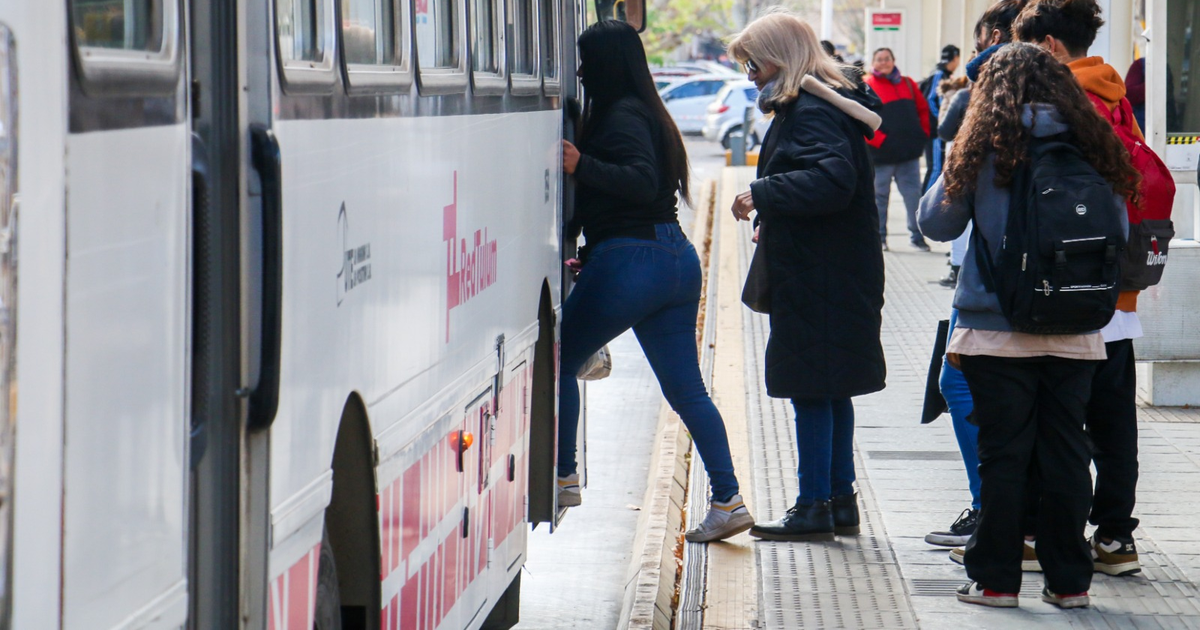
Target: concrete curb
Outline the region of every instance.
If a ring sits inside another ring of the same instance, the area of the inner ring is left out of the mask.
[[[677,587],[680,574],[691,440],[678,417],[664,401],[660,415],[655,457],[651,465],[642,519],[634,547],[636,554],[631,567],[631,576],[626,588],[626,604],[623,608],[620,627],[638,630],[670,630],[673,626],[678,597]],[[698,343],[705,338],[705,327],[715,323],[705,321],[706,306],[704,299],[708,292],[711,246],[717,183],[708,180],[701,189],[693,241],[700,255],[704,279],[698,336]],[[711,353],[713,348],[701,347],[701,353]]]

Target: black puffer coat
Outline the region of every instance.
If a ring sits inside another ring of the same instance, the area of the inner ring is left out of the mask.
[[[798,99],[775,119],[764,140],[756,181],[751,186],[754,204],[766,235],[759,247],[765,246],[771,291],[770,336],[766,353],[766,385],[769,396],[780,398],[845,398],[879,391],[885,387],[886,368],[880,339],[884,286],[884,268],[878,229],[878,214],[874,198],[874,176],[864,136],[872,131],[820,97],[802,91]],[[868,107],[879,101],[871,92],[861,89],[853,93],[843,90],[838,93]]]

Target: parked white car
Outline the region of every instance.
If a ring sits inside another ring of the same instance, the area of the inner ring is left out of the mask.
[[[721,90],[731,79],[731,75],[714,75],[710,74],[688,77],[662,89],[659,93],[681,133],[700,133],[704,125],[707,108]]]
[[[753,108],[752,117],[753,121],[752,130],[746,146],[747,150],[757,147],[770,125],[770,119],[764,117],[755,105],[758,97],[758,91],[754,83],[748,80],[729,81],[716,96],[714,101],[707,106],[706,119],[702,131],[703,136],[710,141],[719,141],[723,148],[730,149],[730,134],[742,129],[746,107]]]

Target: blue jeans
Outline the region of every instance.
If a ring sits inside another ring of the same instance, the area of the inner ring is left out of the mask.
[[[951,415],[952,423],[968,478],[969,487],[972,498],[972,508],[978,510],[980,506],[980,484],[978,444],[979,428],[966,420],[973,410],[973,400],[963,373],[944,360],[939,380],[939,387]],[[950,320],[950,332],[952,333],[957,321],[958,311],[953,308]]]
[[[917,224],[917,210],[921,194],[921,182],[919,158],[895,164],[874,164],[875,180],[875,192],[880,224],[880,236],[886,238],[887,231],[887,214],[892,180],[894,179],[905,204],[907,224],[911,242],[916,243],[925,242]]]
[[[658,380],[664,396],[689,430],[709,474],[713,499],[724,502],[739,492],[723,420],[706,390],[700,373],[696,343],[696,326],[701,286],[701,272],[697,253],[677,224],[658,224],[656,241],[632,238],[613,238],[596,244],[563,307],[559,394],[558,475],[566,476],[577,472],[576,452],[580,399],[576,374],[589,356],[632,327]]]
[[[854,493],[855,473],[853,455],[854,410],[850,398],[826,399],[791,399],[796,413],[799,489],[798,504],[809,505],[817,501],[827,501],[836,496],[846,496]]]

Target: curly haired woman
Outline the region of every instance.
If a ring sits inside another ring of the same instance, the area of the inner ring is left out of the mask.
[[[974,419],[978,426],[982,506],[977,528],[965,551],[964,561],[970,581],[957,591],[959,601],[997,607],[1017,607],[1024,536],[1022,522],[1028,478],[1033,470],[1042,478],[1041,502],[1055,507],[1039,510],[1036,552],[1046,579],[1042,599],[1061,608],[1088,606],[1093,565],[1090,551],[1082,535],[1091,503],[1090,453],[1083,427],[1093,374],[1106,353],[1100,332],[1048,336],[1013,332],[995,293],[986,291],[975,256],[965,258],[954,302],[960,316],[947,348],[948,359],[959,364],[974,399]],[[983,70],[942,178],[922,201],[919,218],[922,231],[933,240],[948,241],[958,236],[971,218],[982,237],[975,242],[998,257],[1009,212],[1010,189],[1018,169],[1028,163],[1031,140],[1051,137],[1077,147],[1086,161],[1113,187],[1112,211],[1125,221],[1124,198],[1135,195],[1139,176],[1109,124],[1100,118],[1069,69],[1043,50],[1029,44],[1011,44],[996,53]]]

